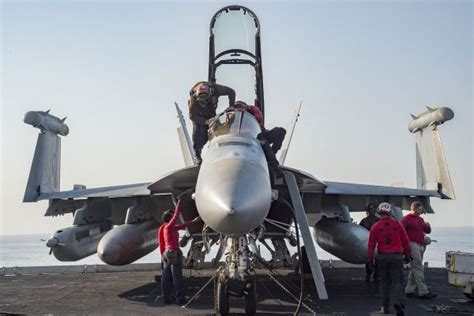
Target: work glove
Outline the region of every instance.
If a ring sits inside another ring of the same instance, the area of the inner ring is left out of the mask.
[[[408,255],[405,255],[404,258],[404,262],[405,264],[409,264],[413,259],[413,257]]]

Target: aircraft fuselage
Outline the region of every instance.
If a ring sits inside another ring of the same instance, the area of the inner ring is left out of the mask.
[[[271,206],[272,194],[267,162],[260,144],[256,137],[260,131],[260,127],[254,117],[249,112],[233,111],[222,114],[210,128],[211,137],[207,151],[202,163],[196,185],[195,196],[196,205],[199,213],[206,224],[214,230],[225,235],[237,236],[245,234],[259,226],[267,215]]]

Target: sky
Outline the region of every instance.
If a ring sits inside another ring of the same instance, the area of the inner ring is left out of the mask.
[[[450,106],[456,117],[440,128],[457,200],[431,200],[437,214],[425,216],[434,226],[474,226],[473,193],[473,80],[472,1],[343,1],[259,1],[231,2],[246,5],[260,17],[267,127],[286,126],[301,99],[303,106],[286,164],[305,171],[322,180],[415,187],[415,137],[407,131],[410,115],[423,112],[426,106]],[[77,183],[93,187],[152,181],[161,175],[184,166],[176,131],[178,124],[174,107],[175,100],[185,111],[188,91],[195,82],[207,79],[209,20],[216,11],[229,2],[223,1],[67,1],[3,1],[1,5],[1,187],[0,234],[23,234],[51,232],[72,225],[72,214],[53,218],[43,217],[48,202],[22,203],[38,131],[22,122],[24,113],[30,110],[47,110],[59,117],[67,116],[70,134],[62,139],[61,190],[69,190]],[[352,216],[360,220],[361,213]]]

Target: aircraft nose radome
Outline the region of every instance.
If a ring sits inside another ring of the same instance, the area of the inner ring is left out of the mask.
[[[248,161],[244,161],[237,159],[226,159],[221,161],[217,161],[211,164],[206,168],[201,169],[196,188],[196,202],[199,213],[203,220],[214,230],[224,234],[235,235],[243,234],[255,228],[263,221],[269,210],[271,202],[271,188],[267,172],[262,166]]]

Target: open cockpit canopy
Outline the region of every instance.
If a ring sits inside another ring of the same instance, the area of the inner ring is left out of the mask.
[[[232,135],[256,138],[261,131],[260,125],[252,114],[248,112],[239,110],[230,110],[232,111],[227,111],[218,115],[215,120],[211,125],[209,129],[209,139],[211,139],[223,135]]]
[[[228,86],[234,89],[236,93],[236,99],[244,101],[249,104],[256,104],[264,114],[263,80],[260,41],[260,25],[257,17],[250,9],[236,5],[232,5],[221,9],[212,17],[210,25],[209,54],[209,69],[208,80],[223,85]],[[220,100],[220,102],[225,102],[225,100]]]

